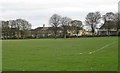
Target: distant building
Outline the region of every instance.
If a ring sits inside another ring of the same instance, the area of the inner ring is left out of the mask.
[[[45,27],[45,24],[43,24],[43,27],[39,27],[31,30],[31,34],[33,38],[41,38],[54,37],[54,28],[52,27]],[[87,31],[80,29],[78,30],[78,34],[74,31],[76,30],[68,30],[67,32],[67,36],[71,37],[72,36],[82,36],[87,35],[91,35],[93,34],[89,31]],[[64,37],[63,30],[61,27],[58,27],[57,37]]]
[[[42,38],[45,37],[43,38],[48,37],[53,37],[54,36],[53,27],[45,27],[45,24],[43,24],[43,27],[39,27],[31,30],[32,37],[37,38]],[[61,30],[58,26],[58,32],[57,36],[60,36],[61,34]]]
[[[117,35],[118,31],[117,30],[117,26],[118,25],[114,24],[114,22],[107,22],[103,24],[104,25],[100,27],[98,31],[98,35],[102,35],[100,36],[104,35],[102,36],[107,35]]]

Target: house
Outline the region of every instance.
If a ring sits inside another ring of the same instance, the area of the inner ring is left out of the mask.
[[[115,24],[113,23],[115,22],[112,22],[108,21],[110,22],[105,22],[99,29],[97,34],[100,35],[104,36],[107,35],[117,35],[118,31],[117,29],[117,25]]]
[[[71,35],[69,36],[86,36],[91,35],[93,34],[89,31],[84,30],[86,29],[79,29],[78,31],[78,35],[74,30],[67,32]]]
[[[32,37],[35,38],[41,38],[54,37],[53,27],[45,27],[45,24],[43,24],[43,27],[39,27],[31,30]],[[62,31],[60,27],[58,27],[58,29],[57,36],[61,36],[62,35]]]

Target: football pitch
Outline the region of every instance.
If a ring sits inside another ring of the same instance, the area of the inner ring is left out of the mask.
[[[118,67],[118,37],[88,37],[84,38],[79,38],[57,39],[34,39],[16,40],[3,40],[2,43],[2,67],[3,71],[117,71]]]

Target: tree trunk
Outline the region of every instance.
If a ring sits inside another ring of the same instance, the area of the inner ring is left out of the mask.
[[[77,37],[78,39],[79,30],[77,28]]]
[[[110,32],[108,28],[107,35],[110,36]]]
[[[56,39],[56,33],[54,38]]]
[[[54,35],[55,33],[54,37],[56,40],[57,36],[57,27],[54,27]]]
[[[77,39],[78,37],[78,32],[77,34]]]
[[[91,25],[92,31],[92,35],[94,38],[94,30],[95,32],[93,25]]]
[[[66,38],[66,33],[64,36],[65,40]]]

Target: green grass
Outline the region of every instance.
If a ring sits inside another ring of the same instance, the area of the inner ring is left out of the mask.
[[[0,39],[0,72],[2,72],[2,41]]]
[[[3,71],[117,71],[118,65],[118,41],[117,37],[100,37],[98,38],[79,38],[61,39],[40,39],[22,40],[4,40],[2,41],[3,55]],[[110,45],[99,51],[92,54],[87,54],[91,51],[93,51],[105,46],[109,44],[110,44],[112,45]],[[79,54],[82,53],[84,54]],[[112,44],[110,43],[114,43]]]

